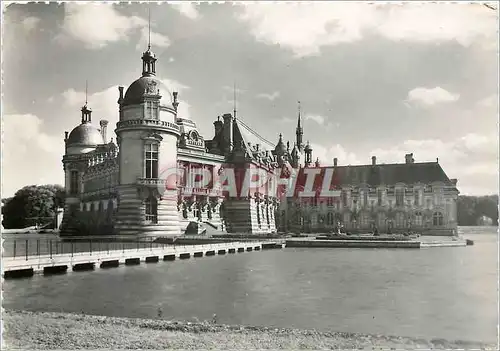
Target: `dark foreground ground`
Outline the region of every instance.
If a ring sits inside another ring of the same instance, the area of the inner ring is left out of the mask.
[[[441,340],[425,340],[402,337],[342,333],[332,332],[328,333],[302,330],[216,325],[205,323],[172,322],[164,320],[134,319],[57,313],[40,313],[21,311],[3,311],[4,331],[4,344],[2,349],[166,349],[229,349],[233,350],[254,349],[397,349],[496,349],[495,345],[488,345],[479,343]]]

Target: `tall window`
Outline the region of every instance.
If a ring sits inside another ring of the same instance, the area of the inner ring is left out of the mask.
[[[419,190],[415,190],[414,195],[414,205],[417,206],[419,205],[420,201],[419,197],[420,193],[419,195]]]
[[[364,190],[363,191],[363,207],[367,207],[368,205],[368,190],[366,189]]]
[[[152,119],[157,120],[158,118],[158,103],[153,101],[146,101],[146,119]]]
[[[146,222],[153,223],[158,223],[157,210],[157,202],[156,198],[152,197],[149,197],[145,202],[145,212]]]
[[[442,226],[443,224],[443,214],[440,212],[435,212],[433,215],[433,225],[436,226]]]
[[[78,171],[74,170],[70,172],[70,193],[73,194],[78,194],[79,185],[78,176]]]
[[[347,207],[347,191],[342,191],[342,205],[343,207]]]
[[[261,226],[260,209],[260,203],[258,202],[256,202],[256,206],[257,222],[260,229]]]
[[[382,189],[378,189],[377,192],[377,204],[378,206],[382,206],[382,201],[383,193]]]
[[[423,224],[423,217],[422,212],[418,211],[415,214],[415,225],[418,226],[422,226]]]
[[[403,228],[404,228],[405,224],[405,218],[404,213],[400,212],[399,212],[397,213],[396,214],[396,227]]]
[[[396,189],[395,193],[396,197],[396,206],[403,206],[404,200],[404,189]]]
[[[270,225],[269,208],[269,207],[266,203],[266,215],[267,225]]]
[[[329,212],[327,215],[327,224],[329,225],[333,225],[334,223],[334,217],[333,213]]]
[[[145,167],[144,174],[145,178],[151,179],[158,178],[158,144],[154,143],[149,143],[145,145]]]
[[[328,197],[327,200],[327,206],[329,207],[333,206],[334,198],[332,197]]]

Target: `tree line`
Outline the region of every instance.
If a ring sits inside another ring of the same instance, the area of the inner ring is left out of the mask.
[[[459,196],[457,203],[457,208],[458,226],[473,226],[478,225],[478,221],[483,215],[492,219],[492,225],[498,226],[498,195],[478,196],[467,196]]]
[[[55,222],[55,217],[57,208],[64,207],[65,195],[65,191],[63,187],[59,185],[30,185],[18,190],[13,197],[2,199],[3,206],[2,209],[3,219],[2,224],[4,228],[9,229],[25,228],[30,226],[39,225],[49,225]],[[457,203],[458,226],[473,226],[478,224],[478,220],[484,215],[492,219],[494,225],[498,225],[498,195],[490,195],[486,196],[459,196]]]
[[[28,185],[17,191],[13,197],[2,199],[2,211],[3,219],[2,224],[5,229],[19,229],[37,225],[49,228],[54,228],[56,224],[56,219],[57,208],[64,207],[65,195],[65,189],[60,185]]]

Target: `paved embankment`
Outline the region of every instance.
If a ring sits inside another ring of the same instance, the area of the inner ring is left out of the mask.
[[[438,339],[430,340],[402,337],[331,332],[320,332],[304,330],[218,325],[203,323],[174,322],[162,320],[136,319],[56,313],[41,313],[21,311],[8,311],[3,313],[4,325],[5,349],[151,349],[229,349],[233,350],[268,349],[475,349],[495,349],[494,345],[489,345],[475,342],[449,341]]]
[[[320,239],[310,238],[306,239],[302,238],[291,238],[286,240],[286,247],[289,248],[293,247],[298,248],[402,248],[411,249],[438,247],[460,247],[467,246],[466,240],[460,239],[453,240],[449,238],[445,240],[433,240],[418,238],[420,239],[404,240],[395,240],[392,237],[389,241],[382,238],[356,237],[358,238],[349,238],[341,239],[337,238],[333,239]]]

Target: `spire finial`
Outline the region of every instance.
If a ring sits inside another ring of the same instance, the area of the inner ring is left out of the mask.
[[[151,46],[151,13],[150,4],[148,4],[148,51],[150,50]]]
[[[236,119],[236,114],[237,110],[236,105],[236,84],[234,80],[233,85],[233,118]]]
[[[88,102],[88,80],[86,80],[85,95],[85,106],[87,106]]]

